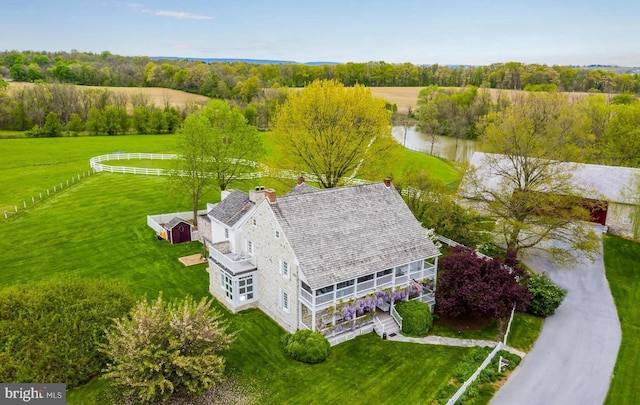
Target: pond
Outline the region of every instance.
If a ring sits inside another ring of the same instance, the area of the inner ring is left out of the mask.
[[[477,145],[477,141],[436,135],[434,138],[430,135],[421,133],[415,126],[407,127],[405,132],[405,126],[394,126],[392,132],[394,137],[404,146],[409,149],[431,154],[438,157],[463,163],[468,161],[476,150]]]

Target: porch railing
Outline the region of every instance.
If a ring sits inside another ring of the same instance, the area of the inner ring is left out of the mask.
[[[230,253],[224,253],[216,249],[216,244],[210,246],[209,253],[210,259],[230,271],[234,273],[249,270],[256,267],[249,258],[234,254]]]
[[[385,331],[385,327],[381,320],[376,316],[373,317],[374,325],[374,330],[378,332],[378,335],[382,337],[384,335]]]
[[[400,328],[401,331],[402,329],[402,318],[397,311],[395,307],[396,306],[392,304],[391,308],[390,313],[393,318],[399,326]]]

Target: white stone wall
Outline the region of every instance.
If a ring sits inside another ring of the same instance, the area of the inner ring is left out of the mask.
[[[204,244],[204,238],[211,239],[212,233],[210,220],[202,216],[198,216],[197,220],[198,234],[198,240]]]
[[[243,252],[246,248],[246,239],[253,241],[255,259],[258,270],[258,307],[271,317],[286,330],[292,333],[297,330],[298,322],[298,270],[293,252],[282,231],[279,227],[268,203],[264,201],[240,229],[243,239],[241,243]],[[281,298],[282,289],[287,292],[289,299],[289,313],[282,309]],[[281,263],[284,259],[289,265],[289,277],[284,277],[281,273]],[[280,237],[276,238],[275,233],[276,229],[280,232]],[[256,225],[252,225],[255,217]]]
[[[241,305],[234,306],[233,302],[227,298],[224,290],[221,286],[220,281],[220,269],[216,266],[210,264],[207,270],[209,274],[209,283],[210,281],[209,290],[210,294],[212,295],[232,313],[236,313],[245,309],[258,307],[258,304],[256,301]]]
[[[606,224],[610,233],[629,238],[633,238],[634,207],[626,204],[610,203],[607,211]]]

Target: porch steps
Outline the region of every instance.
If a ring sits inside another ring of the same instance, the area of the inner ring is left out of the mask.
[[[378,335],[382,337],[383,331],[388,336],[392,334],[399,334],[400,330],[399,326],[392,317],[388,315],[384,317],[380,316],[378,318],[381,322],[383,326],[384,330],[377,330],[379,329],[378,325],[374,326],[374,330]]]

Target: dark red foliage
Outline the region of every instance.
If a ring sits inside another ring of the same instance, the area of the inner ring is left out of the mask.
[[[495,318],[503,318],[509,315],[515,303],[517,311],[526,311],[531,295],[526,287],[519,282],[528,276],[513,254],[508,254],[506,260],[499,258],[488,259],[477,256],[474,250],[464,247],[450,248],[451,255],[442,258],[439,263],[439,273],[436,294],[436,310],[439,314],[454,317],[463,315],[478,316],[489,316]],[[506,266],[505,261],[511,264]]]

